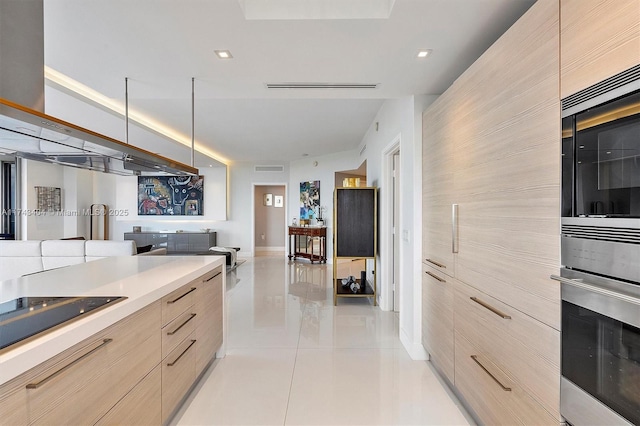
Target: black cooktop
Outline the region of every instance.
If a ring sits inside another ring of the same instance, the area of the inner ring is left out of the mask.
[[[0,304],[0,349],[8,347],[23,340],[44,332],[54,327],[97,311],[101,308],[119,302],[127,297],[24,297],[5,302]]]

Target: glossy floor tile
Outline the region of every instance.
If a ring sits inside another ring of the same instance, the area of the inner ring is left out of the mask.
[[[412,361],[398,339],[398,315],[392,312],[384,312],[372,305],[370,299],[340,299],[337,306],[333,306],[332,265],[312,264],[305,261],[291,262],[282,257],[265,256],[252,258],[228,275],[227,292],[227,356],[214,362],[173,421],[177,425],[409,425],[465,425],[470,423],[459,403],[442,385],[426,361]]]

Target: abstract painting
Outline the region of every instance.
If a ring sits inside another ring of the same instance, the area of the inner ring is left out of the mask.
[[[138,215],[163,215],[167,216],[194,215],[203,215],[203,176],[138,176]]]
[[[306,220],[316,218],[320,204],[320,180],[315,181],[300,182],[300,220]]]

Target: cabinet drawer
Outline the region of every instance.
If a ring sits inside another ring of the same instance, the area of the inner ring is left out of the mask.
[[[515,380],[490,361],[482,352],[456,331],[455,336],[455,385],[469,405],[479,417],[483,424],[500,425],[513,425],[517,424],[532,425],[557,425],[561,422],[552,416],[525,391],[518,384]]]
[[[160,362],[160,335],[159,331],[160,305],[156,302],[75,346],[21,376],[27,396],[27,407],[30,424],[93,424],[99,419]]]
[[[186,395],[187,392],[195,381],[195,361],[196,343],[195,334],[192,333],[162,361],[162,424],[166,423],[178,405]]]
[[[189,335],[194,332],[196,325],[197,315],[195,311],[195,307],[192,305],[189,309],[165,326],[162,330],[162,360],[181,342]]]
[[[196,286],[191,283],[178,289],[161,299],[162,309],[162,325],[163,327],[178,316],[187,310],[194,302],[194,293],[198,290]]]
[[[196,325],[196,338],[198,342],[196,354],[196,375],[200,374],[213,358],[216,352],[222,344],[222,338],[223,320],[222,316],[224,299],[222,293],[222,277],[221,268],[217,268],[214,272],[218,271],[216,275],[207,274],[198,286],[200,295],[196,302],[196,310],[198,314]]]
[[[455,295],[455,305],[456,331],[461,333],[493,363],[508,374],[560,421],[559,411],[560,341],[560,332],[544,324],[484,293],[463,283],[458,284]]]
[[[423,264],[422,287],[422,330],[423,344],[430,355],[431,361],[444,373],[452,384],[454,380],[454,286],[452,278],[429,266]]]
[[[139,383],[104,416],[97,424],[98,426],[141,425],[155,425],[159,426],[161,423],[161,367],[158,365]]]

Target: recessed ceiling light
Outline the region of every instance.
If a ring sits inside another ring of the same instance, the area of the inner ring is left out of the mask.
[[[305,153],[302,154],[303,157],[306,157],[310,154]]]
[[[417,56],[419,58],[425,58],[431,54],[432,50],[430,49],[422,49],[424,50],[419,50]]]
[[[215,54],[221,59],[229,59],[233,58],[229,50],[214,50]]]

